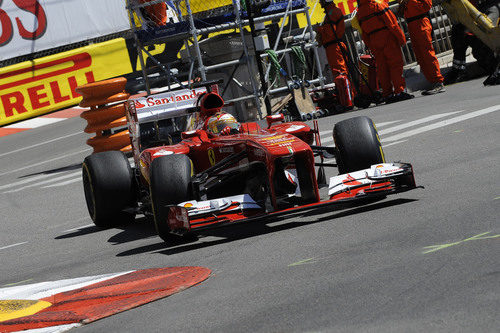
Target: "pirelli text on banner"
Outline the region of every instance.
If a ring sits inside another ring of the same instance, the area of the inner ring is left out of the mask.
[[[132,71],[127,50],[124,39],[120,38],[106,42],[92,45],[50,56],[5,67],[0,69],[0,126],[77,104],[81,98],[75,91],[76,86],[84,84],[126,74]]]

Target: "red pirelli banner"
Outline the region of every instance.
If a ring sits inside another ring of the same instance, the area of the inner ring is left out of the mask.
[[[76,86],[130,73],[132,69],[126,44],[124,39],[120,38],[106,42],[88,46],[31,61],[28,61],[0,69],[0,125],[3,125],[78,104],[81,98],[75,91]]]

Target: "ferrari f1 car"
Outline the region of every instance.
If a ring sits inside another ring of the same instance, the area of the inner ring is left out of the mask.
[[[225,104],[219,95],[208,87],[164,93],[130,100],[127,105],[127,115],[135,167],[131,167],[128,158],[120,151],[101,152],[86,157],[83,164],[83,185],[89,212],[96,226],[106,228],[134,220],[137,213],[152,217],[159,236],[167,242],[174,237],[195,233],[210,228],[326,205],[331,205],[364,198],[380,197],[416,188],[412,166],[407,163],[386,163],[377,131],[372,121],[366,117],[356,117],[338,122],[333,129],[334,147],[322,147],[317,122],[312,127],[302,122],[285,122],[282,114],[267,116],[267,127],[254,122],[244,123],[222,135],[215,134],[209,130],[205,117],[220,111]],[[340,174],[330,178],[326,185],[324,167],[337,167]],[[325,192],[325,198],[320,198],[320,192]],[[334,158],[336,163],[327,163]]]

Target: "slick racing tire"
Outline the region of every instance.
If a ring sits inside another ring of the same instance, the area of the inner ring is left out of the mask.
[[[107,151],[90,155],[85,158],[82,167],[82,174],[85,197],[89,213],[95,225],[101,228],[108,228],[131,222],[135,219],[135,212],[130,212],[136,206],[135,183],[133,177],[133,173],[127,158],[121,151]],[[130,211],[125,211],[128,207]]]
[[[167,222],[168,214],[168,205],[173,205],[192,199],[191,190],[192,165],[190,159],[186,155],[180,154],[159,157],[153,160],[150,170],[150,193],[155,227],[159,236],[166,242],[174,240],[176,236],[171,234],[171,231]]]
[[[337,162],[340,174],[342,174],[369,168],[372,165],[386,162],[385,160],[381,144],[376,128],[373,122],[370,118],[364,116],[360,116],[341,121],[334,126],[333,132],[333,136],[338,153]]]

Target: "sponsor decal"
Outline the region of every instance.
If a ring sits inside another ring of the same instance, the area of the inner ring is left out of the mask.
[[[106,0],[64,1],[42,0],[0,0],[0,60],[3,60],[52,48],[94,38],[129,29],[128,17],[123,0]]]
[[[234,153],[234,147],[220,147],[219,150],[220,153],[227,153],[231,154]]]
[[[134,100],[134,104],[136,109],[144,108],[146,105],[142,103],[138,100]]]
[[[173,95],[162,98],[148,97],[146,100],[147,106],[156,106],[161,105],[188,100],[192,100],[197,98],[199,95],[203,93],[204,92],[196,92],[195,90],[191,90],[191,94],[185,93],[187,94]]]
[[[297,131],[305,127],[304,125],[294,125],[290,126],[290,127],[286,129],[286,132],[292,132]]]
[[[277,140],[281,139],[286,135],[280,134],[282,135],[274,135],[267,137],[261,139],[264,141]]]
[[[190,101],[197,100],[198,96],[202,94],[207,90],[201,89],[194,90],[186,91],[179,93],[172,93],[162,94],[158,96],[152,96],[145,98],[139,98],[134,101],[136,109],[141,109],[147,107],[152,107],[165,105],[175,103],[186,101]]]
[[[161,149],[161,150],[157,151],[159,152],[154,153],[153,157],[154,156],[162,156],[171,155],[175,153],[173,151]]]
[[[110,77],[122,75],[131,71],[124,39],[120,38],[110,41],[92,45],[62,53],[21,63],[11,66],[0,68],[0,125],[6,124],[25,119],[77,104],[81,100],[81,96],[74,91],[77,86],[105,79]]]
[[[291,138],[289,137],[291,136],[282,134],[280,135],[275,135],[270,137],[262,138],[262,140],[266,142],[264,143],[269,146],[276,146],[283,147],[290,146],[292,142],[295,142],[296,138]]]
[[[289,146],[293,143],[291,142],[295,142],[295,139],[291,139],[285,140],[281,139],[279,140],[267,142],[267,145],[271,146],[275,146],[284,147]]]
[[[290,140],[288,140],[277,143],[273,143],[270,145],[278,145],[280,147],[286,147],[291,146],[292,142],[296,141],[293,139]]]
[[[41,5],[39,0],[33,0],[29,1],[23,0],[11,0],[15,3],[10,6],[17,10],[14,12],[8,12],[0,8],[0,22],[1,26],[0,43],[0,47],[7,45],[14,39],[14,35],[16,34],[24,40],[37,40],[45,34],[47,27],[47,16],[43,6]],[[31,18],[21,14],[24,12],[31,14]],[[29,26],[33,26],[33,21],[37,22],[36,28],[32,28]],[[14,28],[14,21],[17,28],[17,32]],[[0,1],[0,7],[4,2]]]
[[[382,169],[380,170],[381,174],[384,174],[395,173],[403,170],[400,168],[395,168],[393,169]]]
[[[216,164],[215,152],[214,151],[212,148],[209,148],[207,151],[209,160],[211,165],[212,165],[212,166]]]
[[[389,174],[395,173],[403,171],[403,169],[398,167],[394,167],[393,165],[389,165],[385,164],[387,165],[379,165],[375,166],[374,173],[375,176],[379,176]]]

